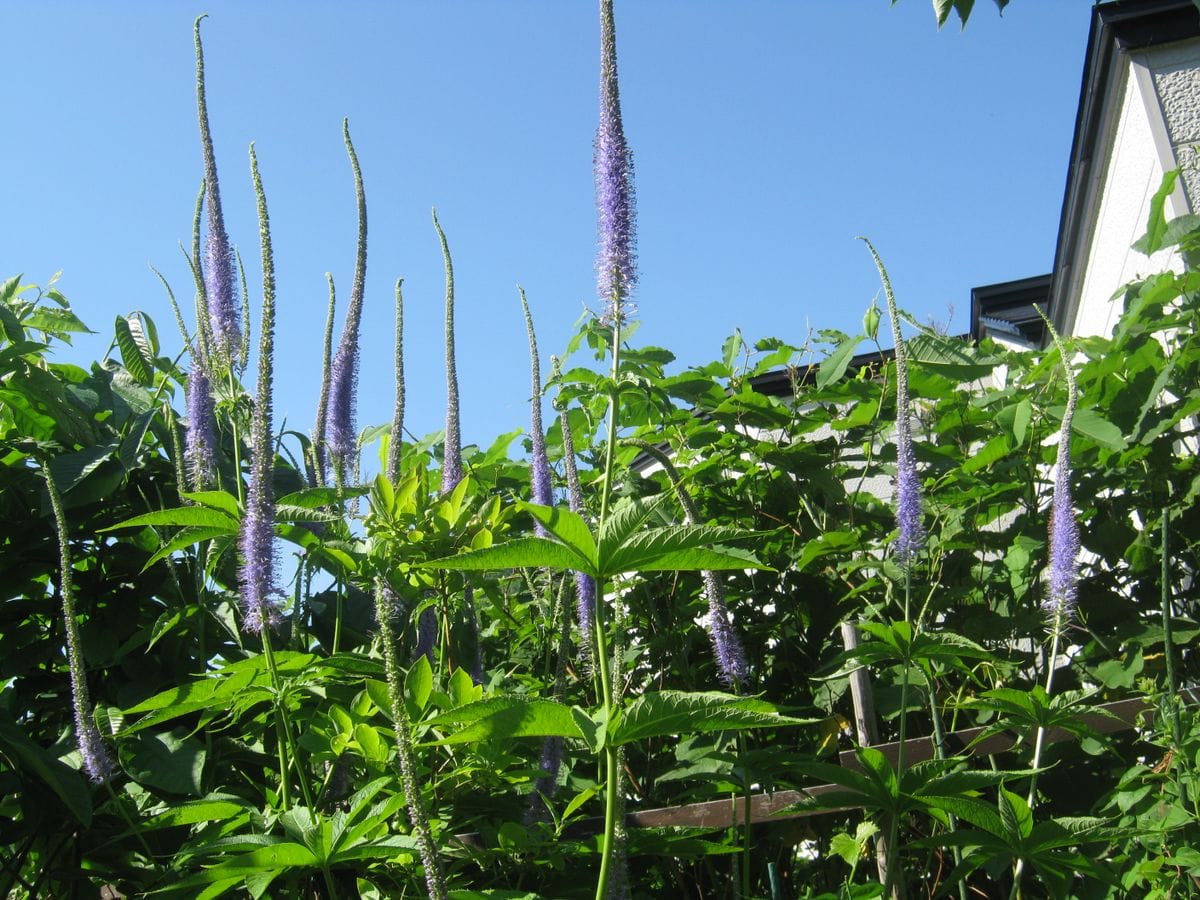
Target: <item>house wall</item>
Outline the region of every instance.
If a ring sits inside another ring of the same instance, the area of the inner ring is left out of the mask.
[[[1127,58],[1119,84],[1115,87],[1106,165],[1096,189],[1094,225],[1082,271],[1082,280],[1074,286],[1080,293],[1076,316],[1070,330],[1077,335],[1110,335],[1121,312],[1120,298],[1113,300],[1114,293],[1127,282],[1179,265],[1177,254],[1163,250],[1149,258],[1129,246],[1144,233],[1153,195],[1160,186],[1164,172],[1183,164],[1196,164],[1196,152],[1189,142],[1200,140],[1200,39],[1140,51]],[[1200,197],[1200,172],[1191,169],[1175,193],[1167,200],[1167,218],[1190,212],[1188,193]]]

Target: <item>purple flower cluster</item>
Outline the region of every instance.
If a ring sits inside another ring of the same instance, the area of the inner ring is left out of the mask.
[[[77,744],[82,757],[83,769],[93,783],[100,784],[107,782],[115,773],[115,767],[98,730],[90,721],[82,721],[77,710],[76,721]]]
[[[338,475],[351,470],[356,446],[355,411],[359,362],[359,337],[365,282],[367,240],[367,214],[360,166],[350,137],[348,119],[343,120],[343,135],[353,172],[356,191],[358,222],[358,237],[355,270],[343,333],[331,368],[327,431],[326,439]]]
[[[275,508],[273,486],[274,452],[272,433],[273,349],[275,310],[275,283],[267,206],[253,145],[250,151],[251,170],[258,205],[264,283],[256,402],[252,424],[251,451],[251,476],[239,539],[242,560],[239,582],[244,614],[243,627],[247,632],[258,633],[279,622],[279,613],[276,605],[274,535]]]
[[[215,454],[214,403],[206,363],[201,353],[193,353],[193,363],[186,386],[187,422],[185,455],[194,490],[201,490],[215,468]]]
[[[454,285],[453,266],[447,240],[434,210],[433,221],[443,253],[446,283],[445,308],[445,366],[447,386],[447,400],[441,485],[441,493],[447,493],[455,488],[463,477],[459,399],[459,392],[456,365],[454,316]]]
[[[1070,482],[1071,472],[1068,441],[1064,438],[1060,442],[1057,461],[1057,472],[1053,492],[1049,530],[1050,549],[1049,556],[1048,597],[1044,604],[1045,611],[1052,616],[1060,616],[1063,621],[1069,620],[1073,612],[1077,593],[1077,560],[1080,548],[1080,535],[1073,507]]]
[[[524,291],[519,288],[527,330],[531,360],[531,495],[533,503],[548,506],[553,504],[553,497],[550,468],[548,462],[542,418],[542,389],[538,351],[532,317]],[[544,538],[547,531],[538,521],[535,525],[535,533]]]
[[[708,602],[709,628],[714,654],[723,682],[735,688],[745,684],[749,671],[745,653],[738,635],[732,623],[730,614],[724,599],[724,589],[713,571],[702,571],[702,579]]]
[[[1073,615],[1077,593],[1077,561],[1080,548],[1080,534],[1073,506],[1071,484],[1070,437],[1077,401],[1077,388],[1067,349],[1051,325],[1050,327],[1067,375],[1068,399],[1060,427],[1049,527],[1049,556],[1048,595],[1043,605],[1044,610],[1058,628],[1064,625]]]
[[[618,84],[615,30],[611,0],[601,0],[601,95],[600,114],[593,155],[598,219],[598,254],[597,259],[598,293],[605,306],[605,320],[610,321],[621,319],[623,305],[631,296],[636,283],[636,205],[633,177],[633,158],[623,130]]]
[[[207,308],[215,351],[228,364],[235,364],[241,357],[242,335],[239,318],[236,282],[234,275],[234,256],[224,224],[215,156],[207,113],[205,89],[203,52],[200,34],[201,15],[194,22],[194,36],[196,59],[198,120],[200,128],[207,203],[207,234],[203,269]]]
[[[590,651],[597,598],[597,587],[595,579],[582,572],[576,572],[577,623],[580,631],[580,642],[585,658],[590,658]],[[571,511],[581,515],[584,511],[582,488],[575,462],[575,451],[572,431],[565,411],[560,414],[560,423],[563,439],[563,454],[568,493],[568,503]]]
[[[891,282],[883,262],[870,240],[860,237],[867,247],[879,272],[884,289],[894,343],[897,386],[896,417],[897,472],[896,479],[896,511],[898,536],[895,547],[898,559],[903,566],[908,567],[923,543],[925,534],[922,518],[921,483],[917,470],[911,431],[907,360],[904,341],[900,329],[899,314]]]
[[[920,478],[917,470],[908,418],[909,414],[907,392],[898,399],[896,439],[897,443],[896,514],[899,534],[896,543],[896,552],[901,562],[906,565],[910,563],[924,541]],[[897,365],[899,370],[903,356],[897,354]]]

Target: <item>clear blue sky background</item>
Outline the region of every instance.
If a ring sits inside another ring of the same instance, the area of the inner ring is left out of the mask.
[[[454,253],[465,440],[483,443],[528,421],[528,362],[516,284],[528,290],[544,358],[562,351],[585,305],[595,308],[592,146],[598,103],[597,4],[588,0],[298,3],[206,2],[203,6],[145,1],[118,4],[7,2],[0,13],[9,59],[0,87],[6,134],[0,146],[0,273],[42,282],[62,268],[60,287],[98,335],[78,340],[70,360],[85,363],[104,353],[117,313],[148,310],[172,352],[181,345],[164,295],[148,264],[161,268],[189,310],[193,289],[177,243],[189,241],[192,207],[202,172],[195,108],[192,19],[203,11],[209,104],[229,232],[246,259],[256,302],[260,274],[246,147],[255,140],[269,201],[278,270],[277,419],[310,430],[319,384],[319,351],[330,270],[339,286],[339,326],[353,271],[356,225],[352,178],[341,140],[341,118],[348,115],[366,183],[370,227],[359,425],[385,422],[391,417],[393,281],[405,277],[409,428],[420,435],[442,427],[445,391],[442,363],[443,273],[429,208],[436,206]],[[811,329],[856,330],[879,282],[858,234],[871,236],[888,264],[901,304],[918,316],[965,330],[971,287],[1050,271],[1091,12],[1087,0],[1014,0],[1002,18],[982,0],[964,32],[953,21],[938,33],[928,0],[718,3],[707,0],[617,0],[618,50],[626,131],[635,155],[639,213],[641,343],[668,346],[684,368],[714,359],[732,329],[802,344]]]

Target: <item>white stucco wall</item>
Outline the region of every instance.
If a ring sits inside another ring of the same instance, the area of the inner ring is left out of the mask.
[[[1162,251],[1149,258],[1129,246],[1144,233],[1152,196],[1159,187],[1165,171],[1178,165],[1163,110],[1163,97],[1169,97],[1176,121],[1196,126],[1196,134],[1200,137],[1200,93],[1184,98],[1183,93],[1200,89],[1200,42],[1192,41],[1129,57],[1118,88],[1120,92],[1104,173],[1100,182],[1094,227],[1083,268],[1077,315],[1071,331],[1077,335],[1110,335],[1121,310],[1120,298],[1113,300],[1114,293],[1127,282],[1158,272],[1178,263],[1174,253]],[[1166,210],[1168,218],[1188,212],[1188,204],[1182,189],[1168,199]]]

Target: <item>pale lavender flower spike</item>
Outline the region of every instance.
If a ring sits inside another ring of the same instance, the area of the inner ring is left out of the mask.
[[[702,578],[708,602],[710,636],[714,654],[723,682],[735,688],[746,683],[749,670],[744,650],[739,637],[730,619],[730,613],[725,602],[724,590],[713,571],[702,571]]]
[[[1076,382],[1066,347],[1052,325],[1047,320],[1047,326],[1061,355],[1067,380],[1068,398],[1060,428],[1049,528],[1049,556],[1048,595],[1043,604],[1043,609],[1058,628],[1069,621],[1073,614],[1077,595],[1077,562],[1080,549],[1080,534],[1073,506],[1071,484],[1070,437],[1078,396]]]
[[[531,496],[534,503],[546,506],[553,504],[550,467],[548,462],[542,418],[542,390],[538,352],[532,317],[524,290],[518,286],[526,324],[531,360]],[[547,532],[540,522],[535,522],[535,534],[545,537]]]
[[[623,129],[618,86],[615,33],[611,0],[601,0],[601,101],[600,118],[594,145],[594,166],[598,220],[598,254],[597,259],[598,293],[605,306],[605,321],[611,321],[623,315],[622,307],[630,298],[636,283],[636,205],[633,176],[633,159]]]
[[[327,442],[339,480],[351,469],[356,449],[355,411],[359,362],[359,336],[365,280],[367,241],[367,217],[364,191],[360,167],[350,136],[348,119],[344,119],[343,128],[344,140],[351,163],[355,182],[358,219],[358,238],[354,276],[342,336],[331,368],[327,428]]]
[[[206,363],[202,353],[197,352],[192,354],[193,364],[188,376],[186,388],[187,422],[185,455],[192,481],[193,490],[202,490],[215,465],[214,403]]]
[[[898,535],[895,545],[896,554],[901,564],[908,567],[923,543],[925,534],[922,518],[921,481],[917,470],[910,423],[910,401],[906,352],[899,322],[899,315],[890,279],[879,255],[871,242],[865,238],[860,238],[867,246],[879,271],[885,292],[895,349],[897,386],[896,431],[897,460],[896,489],[896,512]]]
[[[102,784],[110,780],[115,773],[115,766],[104,744],[100,733],[93,723],[80,721],[77,713],[76,719],[77,741],[82,758],[83,768],[91,781],[96,784]]]
[[[441,491],[447,493],[455,488],[463,477],[459,397],[459,390],[456,366],[454,313],[454,281],[452,261],[446,237],[434,209],[433,222],[443,253],[446,286],[445,305],[445,366],[447,386],[447,399]]]
[[[194,22],[197,81],[197,101],[204,167],[208,225],[203,270],[207,308],[216,352],[230,365],[235,365],[240,357],[242,339],[233,255],[223,218],[215,157],[209,126],[206,103],[203,53],[200,32],[201,15]]]
[[[257,200],[262,250],[263,284],[263,304],[261,318],[257,391],[252,427],[251,450],[251,475],[239,540],[242,562],[239,574],[239,584],[243,607],[243,627],[247,632],[258,633],[278,623],[280,618],[276,603],[274,537],[275,506],[273,488],[274,448],[272,436],[273,347],[275,312],[275,280],[266,201],[252,144],[250,154],[252,175]]]

